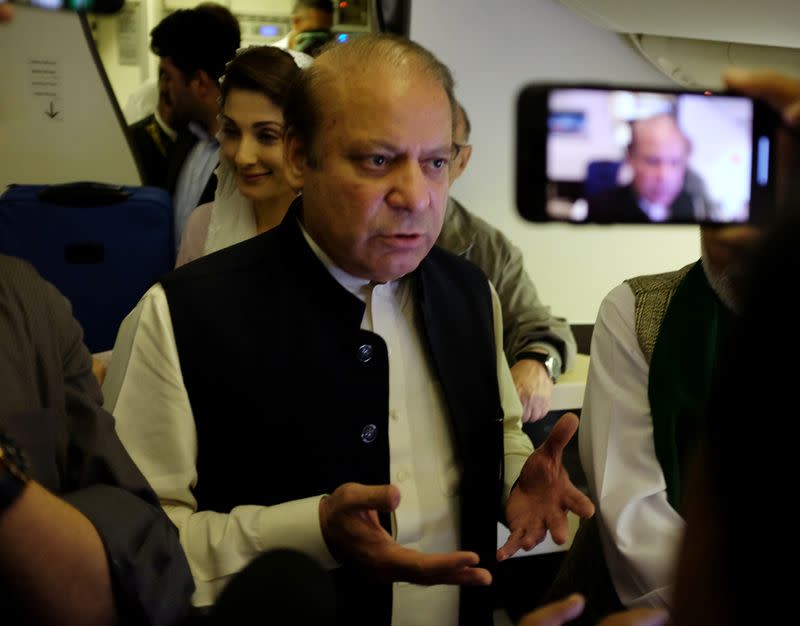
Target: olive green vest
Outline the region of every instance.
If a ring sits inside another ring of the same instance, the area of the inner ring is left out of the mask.
[[[635,328],[639,345],[649,365],[662,323],[670,302],[678,286],[695,263],[692,263],[676,271],[658,274],[640,276],[626,280],[635,296]]]

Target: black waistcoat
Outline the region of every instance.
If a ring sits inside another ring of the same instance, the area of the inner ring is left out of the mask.
[[[360,329],[365,305],[335,281],[304,240],[296,220],[297,205],[278,228],[188,264],[163,278],[184,380],[196,422],[198,441],[198,482],[194,493],[200,510],[227,512],[239,504],[269,505],[330,492],[342,483],[387,484],[389,480],[388,402],[389,382],[387,346],[377,334]],[[482,566],[493,567],[496,547],[496,524],[500,509],[503,461],[502,417],[497,380],[491,298],[486,279],[475,266],[435,247],[412,276],[424,337],[449,410],[456,449],[464,469],[460,488],[462,548],[480,553]],[[378,583],[352,564],[334,570],[339,623],[381,625],[391,622],[391,585]],[[491,624],[492,605],[488,589],[463,589],[461,595],[461,624]]]

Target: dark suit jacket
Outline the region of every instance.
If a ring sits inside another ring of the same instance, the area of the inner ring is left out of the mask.
[[[166,189],[168,159],[174,142],[164,131],[155,119],[155,114],[151,115],[133,124],[129,128],[134,151],[141,166],[143,174],[143,185],[152,186]]]
[[[169,155],[166,171],[166,190],[174,197],[175,192],[182,167],[192,149],[198,141],[198,138],[190,129],[186,128],[179,132],[175,143]],[[212,173],[201,195],[198,205],[213,202],[217,183],[216,175]]]
[[[186,611],[194,585],[175,529],[161,509],[158,500],[116,436],[113,417],[101,408],[102,394],[91,370],[91,356],[82,342],[82,333],[64,297],[24,261],[0,254],[0,427],[22,448],[28,460],[30,477],[78,509],[97,528],[105,547],[123,624],[174,624]],[[0,579],[0,604],[6,614],[20,610]]]
[[[611,223],[645,223],[650,221],[649,217],[640,207],[632,185],[616,187],[598,194],[587,199],[589,207],[587,221]],[[693,222],[695,218],[695,211],[692,197],[684,188],[674,200],[670,207],[671,218],[666,221],[687,222]]]
[[[365,305],[336,281],[306,243],[296,221],[302,200],[298,199],[278,228],[187,264],[163,278],[183,376],[197,427],[199,480],[194,493],[200,510],[228,511],[240,504],[270,505],[333,491],[341,483],[389,484],[389,364],[386,344],[379,335],[360,329]],[[492,568],[496,550],[496,523],[500,516],[503,463],[502,413],[497,377],[491,296],[486,277],[476,266],[436,247],[411,276],[423,334],[449,410],[454,441],[463,468],[460,492],[462,548],[479,552],[482,566]],[[346,564],[334,571],[339,624],[388,625],[391,621],[392,588],[353,564]],[[491,625],[492,607],[490,589],[464,588],[461,597],[461,624]],[[313,397],[309,397],[309,381],[313,381]],[[290,466],[292,481],[284,479]]]

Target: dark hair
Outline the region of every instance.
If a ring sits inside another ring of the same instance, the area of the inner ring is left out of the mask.
[[[454,82],[450,70],[427,49],[408,39],[388,33],[370,33],[358,37],[347,43],[338,44],[335,39],[326,44],[314,63],[303,71],[290,89],[284,109],[285,127],[295,134],[305,147],[309,163],[313,168],[319,162],[315,141],[322,123],[322,116],[326,108],[322,100],[322,86],[345,74],[348,66],[363,67],[379,63],[386,63],[393,67],[412,64],[416,68],[434,78],[446,93],[451,107],[451,119],[455,120],[456,104],[454,93]]]
[[[175,66],[184,74],[184,78],[188,80],[198,71],[205,71],[211,79],[218,80],[224,71],[225,65],[234,55],[240,44],[240,34],[238,23],[231,13],[221,6],[217,8],[208,3],[202,8],[177,10],[166,17],[151,31],[151,50],[160,57],[168,57]],[[226,13],[231,17],[224,17]]]
[[[295,81],[301,72],[291,54],[275,46],[253,46],[240,51],[227,65],[221,81],[221,102],[224,103],[231,89],[240,89],[262,93],[278,106],[283,108],[291,84]]]
[[[195,6],[195,10],[208,13],[216,17],[231,33],[235,33],[240,42],[241,37],[240,26],[238,20],[226,6],[213,2],[203,2]]]
[[[299,9],[312,9],[322,11],[333,15],[333,5],[331,0],[297,0],[294,6],[292,13],[296,13]]]

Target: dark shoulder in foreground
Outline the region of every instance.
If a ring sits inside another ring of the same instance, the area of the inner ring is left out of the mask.
[[[0,278],[5,283],[15,280],[22,280],[34,276],[40,277],[37,271],[29,262],[22,259],[2,254],[0,254]]]
[[[35,267],[27,261],[19,258],[0,254],[0,295],[6,301],[11,294],[20,294],[24,293],[28,295],[45,293],[49,289],[50,285],[39,273]]]

